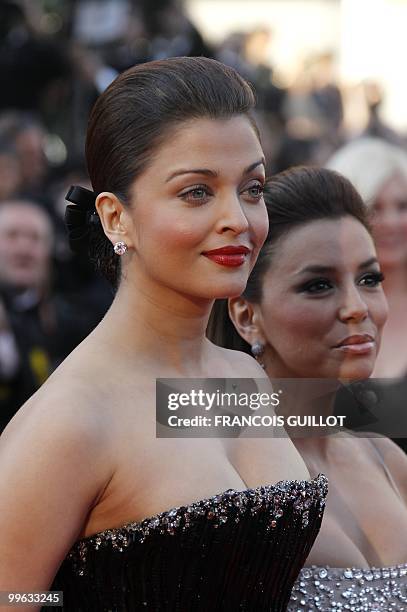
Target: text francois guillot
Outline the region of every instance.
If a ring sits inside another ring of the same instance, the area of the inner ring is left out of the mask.
[[[168,410],[175,411],[182,407],[190,407],[201,408],[207,412],[213,409],[219,410],[221,414],[216,414],[212,417],[200,414],[188,417],[179,417],[173,414],[168,417],[168,426],[173,427],[191,428],[198,427],[276,427],[343,427],[346,416],[322,415],[291,415],[261,414],[256,415],[222,414],[222,409],[228,408],[247,407],[256,412],[259,408],[274,407],[279,405],[281,392],[269,393],[229,393],[218,391],[210,393],[200,390],[192,390],[188,392],[168,394]]]

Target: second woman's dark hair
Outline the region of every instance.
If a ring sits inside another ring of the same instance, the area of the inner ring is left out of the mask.
[[[314,221],[329,219],[337,219],[348,215],[358,220],[370,232],[367,216],[367,210],[359,194],[349,180],[338,173],[322,168],[300,166],[289,169],[276,175],[267,182],[264,195],[269,219],[269,231],[242,296],[250,302],[261,303],[264,277],[272,262],[274,254],[278,250],[281,239],[294,229]],[[250,346],[239,335],[229,317],[227,300],[217,300],[212,310],[207,332],[209,339],[221,346],[250,353]]]
[[[172,130],[185,121],[196,118],[226,118],[245,113],[255,125],[250,113],[255,103],[254,94],[249,84],[233,69],[214,60],[203,57],[197,58],[182,57],[150,62],[135,66],[121,74],[98,99],[92,111],[89,122],[86,143],[86,158],[89,175],[95,193],[110,191],[117,195],[125,205],[129,200],[130,188],[134,181],[144,170],[162,141],[170,135]],[[114,284],[117,280],[119,258],[113,253],[111,244],[105,236],[100,225],[94,224],[90,238],[90,254],[96,264]]]

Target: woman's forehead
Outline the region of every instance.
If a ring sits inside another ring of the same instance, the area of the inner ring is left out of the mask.
[[[170,162],[172,166],[181,163],[190,165],[192,162],[209,163],[219,157],[225,156],[234,158],[241,157],[245,159],[254,155],[262,156],[262,148],[250,120],[244,114],[225,119],[201,118],[192,119],[176,125],[169,129],[157,147],[153,156],[153,161],[167,163]]]
[[[364,226],[355,218],[347,216],[342,218],[316,220],[294,228],[279,240],[273,252],[273,267],[294,274],[298,273],[307,266],[327,266],[339,269],[345,266],[357,266],[362,262],[376,255],[374,244],[370,235]]]

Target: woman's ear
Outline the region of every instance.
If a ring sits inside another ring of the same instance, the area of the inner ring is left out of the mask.
[[[97,196],[95,204],[104,232],[113,245],[120,241],[124,242],[128,247],[132,247],[131,233],[129,231],[131,220],[128,212],[122,203],[116,195],[110,192],[102,192]]]
[[[260,308],[258,304],[251,303],[241,296],[240,297],[230,298],[228,302],[229,315],[238,333],[246,342],[252,346],[255,342],[259,342],[262,344],[266,344],[265,335],[264,337]]]

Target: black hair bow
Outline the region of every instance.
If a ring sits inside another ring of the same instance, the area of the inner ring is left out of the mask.
[[[67,200],[74,204],[67,205],[65,215],[65,222],[68,232],[69,243],[71,248],[74,252],[80,252],[88,249],[89,243],[89,239],[92,226],[101,222],[95,208],[95,203],[97,195],[92,191],[79,186],[71,186],[66,196]]]

